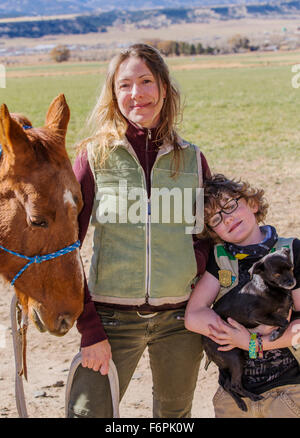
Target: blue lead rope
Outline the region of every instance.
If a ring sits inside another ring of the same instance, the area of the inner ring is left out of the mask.
[[[71,252],[76,249],[79,248],[80,244],[80,240],[77,240],[75,243],[55,252],[44,255],[37,255],[33,257],[29,257],[10,250],[0,245],[0,249],[1,249],[11,254],[29,261],[15,276],[11,282],[11,285],[14,285],[15,282],[21,275],[31,264],[35,263],[39,263],[53,259]]]

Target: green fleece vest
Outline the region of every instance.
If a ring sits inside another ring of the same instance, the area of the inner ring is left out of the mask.
[[[191,291],[191,285],[196,275],[197,267],[191,234],[186,234],[186,227],[191,225],[184,217],[184,201],[175,203],[171,194],[189,187],[193,206],[196,199],[196,189],[202,186],[202,173],[200,151],[196,146],[182,141],[183,159],[177,179],[172,178],[170,172],[173,155],[173,146],[164,144],[159,151],[151,173],[151,200],[147,197],[145,175],[131,144],[125,139],[114,144],[114,148],[106,162],[104,168],[100,168],[95,164],[91,154],[91,144],[88,149],[90,165],[95,179],[96,191],[91,222],[94,227],[93,253],[89,278],[89,287],[93,300],[105,303],[113,303],[127,305],[140,305],[146,302],[152,305],[160,305],[170,303],[178,303],[188,299]],[[169,205],[170,209],[164,210]]]
[[[227,252],[222,244],[217,244],[214,248],[214,253],[217,264],[220,269],[219,272],[220,290],[215,302],[217,301],[236,286],[237,286],[239,281],[238,264],[238,259],[228,252]],[[291,258],[293,264],[293,252],[292,247],[294,238],[287,238],[279,237],[276,243],[270,252],[273,252],[282,248],[286,247],[290,249]],[[296,347],[288,347],[300,365],[300,345]]]

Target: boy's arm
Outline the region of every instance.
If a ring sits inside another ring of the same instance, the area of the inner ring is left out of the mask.
[[[218,328],[221,318],[210,308],[217,296],[220,288],[220,283],[213,275],[206,271],[197,284],[193,292],[192,293],[187,306],[185,314],[185,326],[188,330],[202,334],[209,337],[210,332],[209,325],[217,326]]]

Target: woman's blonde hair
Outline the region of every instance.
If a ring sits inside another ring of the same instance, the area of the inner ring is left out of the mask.
[[[88,127],[91,135],[80,144],[80,149],[84,148],[91,140],[96,140],[95,144],[97,145],[93,152],[95,161],[102,167],[113,148],[111,143],[124,137],[128,124],[126,119],[122,114],[118,106],[115,90],[115,77],[120,65],[129,57],[137,57],[143,60],[153,75],[157,82],[160,95],[165,86],[166,96],[162,108],[160,121],[157,133],[157,142],[169,141],[174,147],[174,165],[175,173],[178,171],[180,163],[180,154],[181,148],[178,142],[178,138],[175,127],[178,122],[178,118],[181,113],[180,108],[180,94],[178,89],[172,82],[170,76],[168,67],[158,50],[147,44],[135,44],[122,51],[112,59],[109,65],[104,85],[97,103],[88,121]]]
[[[220,239],[213,229],[209,227],[208,222],[211,217],[221,208],[222,208],[220,202],[225,194],[235,198],[240,196],[245,199],[250,206],[257,205],[257,212],[255,214],[257,223],[265,222],[264,221],[267,214],[268,205],[264,197],[264,189],[256,189],[250,186],[249,182],[232,180],[227,178],[222,174],[216,174],[204,181],[204,228],[201,234],[197,235],[198,238],[207,239],[207,238],[211,239],[216,243],[221,241]]]

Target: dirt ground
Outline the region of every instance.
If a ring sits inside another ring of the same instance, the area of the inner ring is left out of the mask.
[[[62,338],[57,338],[47,333],[39,333],[31,324],[28,331],[28,352],[27,356],[28,368],[28,382],[24,382],[24,386],[28,413],[29,417],[40,418],[64,418],[65,385],[67,378],[70,364],[79,347],[80,336],[74,326],[69,333]],[[13,418],[18,417],[15,401],[14,386],[15,372],[10,317],[10,304],[13,294],[13,289],[0,282],[0,414],[0,418]],[[126,394],[120,405],[120,418],[152,418],[152,383],[147,351],[145,351],[134,374]],[[212,404],[212,397],[217,387],[217,370],[214,364],[210,365],[208,372],[203,369],[205,360],[201,365],[192,413],[193,417],[209,418],[214,416]],[[86,238],[82,250],[82,256],[86,271],[90,262],[91,230]]]

